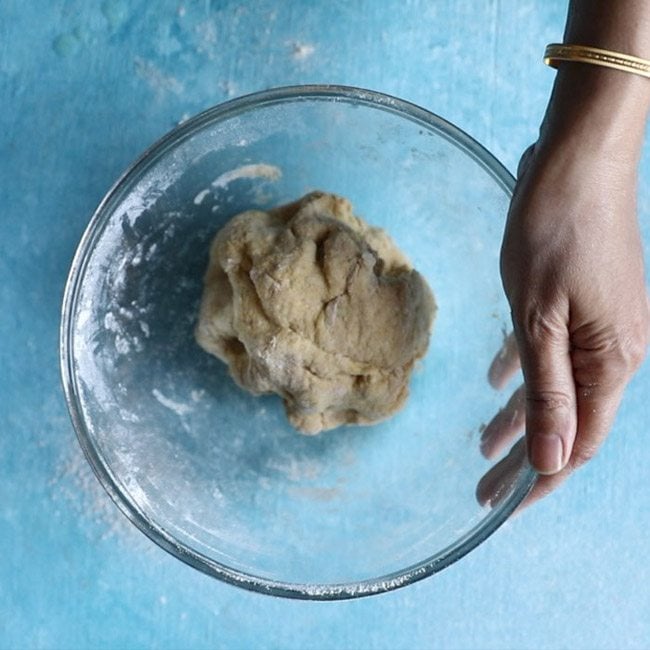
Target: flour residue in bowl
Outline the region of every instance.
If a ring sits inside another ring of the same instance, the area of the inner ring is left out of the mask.
[[[192,407],[190,405],[176,401],[167,397],[158,390],[154,388],[152,394],[158,402],[175,413],[179,416],[185,415],[192,411]]]
[[[211,182],[209,187],[203,189],[196,194],[193,199],[194,205],[202,205],[206,199],[216,190],[224,190],[232,183],[237,180],[246,179],[258,179],[263,182],[276,182],[282,178],[282,172],[280,168],[274,165],[266,163],[253,163],[239,166],[222,173]],[[264,193],[260,187],[257,187],[254,194],[253,203],[259,205],[267,201],[269,197]],[[246,143],[245,139],[242,143]]]
[[[261,178],[270,181],[277,181],[283,176],[280,168],[276,166],[264,163],[257,163],[255,164],[246,164],[223,173],[216,178],[211,184],[213,188],[225,188],[232,182],[239,179],[244,179]]]

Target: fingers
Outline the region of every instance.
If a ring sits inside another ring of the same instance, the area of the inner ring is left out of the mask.
[[[518,507],[515,512],[517,514],[537,501],[547,496],[563,483],[569,476],[574,469],[568,466],[561,471],[552,475],[538,475],[536,482],[530,492]]]
[[[508,454],[496,464],[482,477],[477,486],[476,497],[480,505],[494,507],[510,494],[520,471],[524,467],[526,456],[526,449],[523,437],[516,443]]]
[[[645,354],[645,339],[639,337],[643,344],[628,344],[626,351],[621,344],[612,344],[597,352],[586,349],[575,349],[572,354],[577,394],[578,416],[578,435],[570,461],[573,467],[579,467],[593,457],[611,429],[622,398],[624,389],[634,372],[639,366]]]
[[[631,309],[627,315],[629,322],[622,321],[617,328],[606,329],[593,327],[577,329],[573,336],[578,342],[571,354],[577,395],[578,419],[578,436],[570,461],[572,467],[578,467],[593,457],[612,427],[626,385],[644,360],[647,351],[648,331],[647,294],[644,290],[641,309],[636,316]]]
[[[568,332],[561,325],[554,328],[538,326],[533,330],[524,333],[516,328],[526,388],[526,436],[528,456],[532,466],[541,474],[549,475],[559,472],[567,463],[571,455],[577,431],[577,409],[576,394]]]
[[[520,363],[518,350],[516,340],[512,333],[505,338],[501,348],[493,360],[488,371],[488,381],[492,387],[499,390],[503,388],[514,373],[520,369]]]
[[[480,449],[485,458],[494,458],[513,439],[524,430],[525,422],[525,386],[521,385],[513,394],[504,408],[499,411],[486,427],[481,435]]]
[[[589,389],[578,387],[577,398],[578,419],[577,434],[568,462],[561,471],[548,475],[539,475],[533,488],[518,508],[517,512],[546,496],[566,480],[570,473],[592,458],[606,437],[612,425],[622,397],[623,386],[607,394],[594,388]],[[491,468],[478,483],[476,495],[480,504],[494,507],[510,494],[524,463],[527,451],[525,439],[521,438],[506,456]],[[488,458],[494,458],[525,426],[525,386],[521,386],[513,395],[507,404],[486,427],[481,438],[481,452]]]
[[[638,345],[638,350],[617,355],[597,354],[592,351],[576,349],[569,354],[575,407],[571,405],[569,384],[563,384],[561,355],[549,353],[546,361],[525,355],[523,364],[537,363],[536,369],[530,370],[524,365],[524,373],[529,379],[530,385],[517,390],[506,405],[487,426],[481,437],[481,450],[486,457],[494,457],[523,427],[531,411],[537,421],[527,423],[527,439],[521,438],[506,456],[487,472],[478,484],[476,495],[482,505],[496,506],[511,493],[525,462],[527,452],[534,466],[536,435],[545,430],[560,430],[575,421],[575,435],[562,440],[563,449],[570,449],[560,471],[538,476],[535,485],[519,507],[519,511],[552,492],[576,469],[593,457],[611,429],[627,383],[644,356],[645,346]],[[565,389],[541,392],[542,398],[536,399],[535,385],[554,385]]]
[[[578,433],[569,462],[572,468],[576,469],[594,457],[596,453],[611,429],[619,406],[621,401],[625,383],[614,389],[606,391],[592,388],[586,388],[578,387]]]
[[[479,503],[483,506],[495,507],[511,494],[521,472],[525,467],[527,454],[525,438],[521,438],[512,448],[510,452],[487,472],[478,483],[476,497]],[[535,484],[529,493],[515,511],[515,515],[536,501],[546,496],[562,483],[572,471],[572,467],[568,466],[563,470],[553,475],[538,475]]]

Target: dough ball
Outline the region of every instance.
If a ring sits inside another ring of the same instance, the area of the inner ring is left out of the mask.
[[[353,214],[349,200],[330,194],[314,191],[296,202],[267,211],[250,210],[234,217],[218,232],[212,244],[196,334],[197,342],[207,351],[227,363],[233,378],[239,385],[255,394],[276,393],[282,397],[290,423],[303,433],[312,434],[347,423],[372,424],[388,417],[402,407],[408,395],[408,383],[415,361],[426,353],[436,306],[427,282],[411,265],[384,231],[370,226]]]

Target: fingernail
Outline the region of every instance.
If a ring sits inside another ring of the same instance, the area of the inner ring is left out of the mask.
[[[556,434],[543,434],[531,436],[528,444],[529,450],[529,458],[532,465],[540,474],[554,474],[560,471],[564,465],[563,460],[564,454],[562,438]]]

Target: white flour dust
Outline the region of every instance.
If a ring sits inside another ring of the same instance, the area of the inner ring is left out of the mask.
[[[209,189],[205,189],[200,192],[194,197],[193,202],[196,205],[201,205],[205,198],[210,194],[210,190]]]
[[[110,538],[119,535],[125,535],[131,532],[132,526],[121,513],[100,484],[78,445],[71,444],[66,450],[65,454],[57,464],[55,475],[50,482],[53,500],[71,508],[79,517],[92,525],[98,532],[101,539]]]
[[[192,407],[187,404],[177,402],[165,396],[157,389],[153,389],[152,393],[156,400],[161,404],[178,415],[181,416],[188,414],[192,411]]]
[[[184,87],[183,83],[173,76],[165,73],[153,63],[138,56],[136,56],[133,61],[136,74],[146,82],[159,99],[170,92],[176,95],[181,95],[184,91]]]
[[[244,165],[226,172],[217,177],[211,184],[215,189],[226,188],[232,182],[239,179],[248,178],[262,178],[271,181],[276,181],[280,179],[282,175],[281,170],[276,166],[262,163]]]
[[[291,54],[292,58],[296,61],[305,61],[313,55],[315,51],[315,47],[313,44],[300,42],[301,41],[294,41],[287,43],[291,48]]]
[[[154,242],[139,241],[129,250],[124,252],[120,262],[109,268],[107,282],[110,288],[110,296],[103,318],[98,318],[104,330],[111,333],[115,352],[119,355],[127,355],[132,352],[142,352],[144,348],[144,340],[150,337],[151,329],[147,317],[152,305],[145,301],[141,302],[133,301],[123,304],[123,296],[127,286],[128,276],[134,269],[149,262],[157,252],[158,244]],[[83,306],[83,311],[92,314],[90,303]],[[174,229],[172,223],[165,232],[164,236]],[[78,328],[85,324],[79,321]],[[85,316],[87,322],[90,316]]]
[[[202,205],[207,198],[211,196],[213,191],[226,189],[232,182],[242,179],[260,179],[267,182],[273,182],[278,181],[282,176],[282,170],[276,166],[265,163],[257,163],[255,164],[247,164],[224,172],[211,182],[210,187],[203,189],[196,194],[193,199],[194,205]],[[256,187],[254,190],[253,203],[256,205],[264,205],[270,200],[271,195],[264,191],[263,187]],[[238,144],[238,146],[246,146],[247,140],[243,139]],[[225,202],[230,202],[233,197],[228,197]],[[212,211],[216,211],[219,208],[213,206]]]

